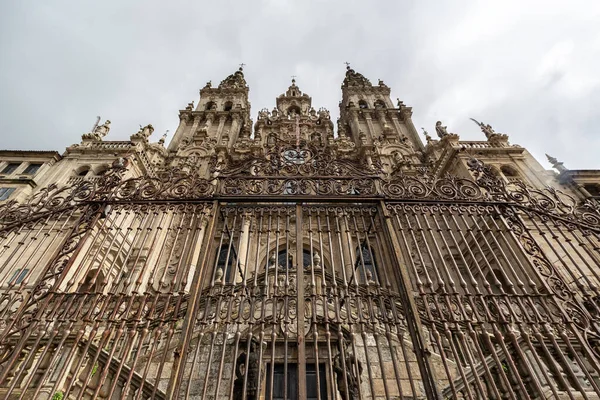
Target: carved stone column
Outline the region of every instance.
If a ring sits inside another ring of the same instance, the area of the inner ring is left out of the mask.
[[[219,144],[221,143],[224,126],[226,120],[226,116],[224,115],[220,115],[219,118],[219,123],[216,134],[217,142]]]
[[[240,120],[241,118],[239,114],[233,114],[232,117],[232,122],[230,130],[230,143],[235,143],[237,140],[239,136],[240,124]]]

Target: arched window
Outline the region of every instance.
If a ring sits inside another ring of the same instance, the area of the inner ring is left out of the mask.
[[[294,256],[292,255],[292,251],[288,252],[286,248],[278,252],[277,263],[280,268],[293,268],[297,265],[294,264]],[[303,267],[308,267],[312,265],[312,258],[309,250],[303,248]]]
[[[287,114],[290,115],[295,114],[300,115],[301,113],[301,108],[296,105],[291,105],[287,110]]]
[[[377,100],[375,103],[375,108],[386,108],[385,103],[381,100]]]
[[[229,101],[224,104],[224,111],[231,111],[233,107],[233,103],[230,101]]]
[[[519,180],[519,174],[517,170],[511,166],[508,165],[504,165],[500,167],[500,170],[504,176],[509,182]]]
[[[210,101],[206,104],[205,109],[206,110],[210,110],[214,108],[215,107],[215,103],[212,101]]]
[[[79,290],[80,293],[84,293],[86,292],[93,293],[102,292],[103,287],[106,283],[104,278],[104,274],[100,269],[100,271],[96,268],[89,271],[83,281],[81,286]]]
[[[368,107],[368,105],[366,101],[364,100],[360,100],[358,104],[359,104],[359,108],[363,109],[367,109]]]
[[[233,245],[234,244],[222,244],[219,251],[217,260],[216,269],[217,273],[216,274],[215,281],[221,282],[225,283],[230,282],[236,264],[237,254]]]
[[[96,174],[97,176],[101,176],[105,174],[108,170],[108,167],[106,166],[102,166],[97,170]]]
[[[88,174],[89,170],[89,168],[88,167],[84,167],[77,171],[77,176],[84,177]]]
[[[509,177],[518,177],[519,175],[517,171],[512,167],[507,165],[503,165],[500,169],[503,174],[508,178]]]
[[[374,249],[365,243],[360,245],[362,246],[356,248],[356,253],[355,272],[359,277],[361,283],[372,282],[378,282],[378,273],[377,266]]]

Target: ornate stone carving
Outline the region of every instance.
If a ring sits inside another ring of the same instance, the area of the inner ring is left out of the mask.
[[[110,120],[106,120],[104,124],[96,126],[92,131],[92,132],[82,135],[82,139],[90,139],[99,141],[103,140],[101,139],[106,136],[110,130],[110,126],[111,122]]]
[[[448,135],[447,128],[446,126],[442,126],[442,122],[441,121],[437,121],[435,126],[436,132],[439,138],[442,138]]]
[[[371,87],[372,85],[370,81],[361,74],[350,68],[348,64],[345,78],[343,82],[343,86],[352,87]]]
[[[149,138],[154,131],[152,124],[149,124],[143,127],[140,124],[140,128],[139,131],[132,135],[131,137],[132,141],[134,139],[142,139],[146,141],[148,141]]]
[[[240,67],[239,70],[225,78],[219,85],[219,89],[245,89],[247,86],[243,73],[242,67]],[[207,87],[211,87],[208,85],[207,83]]]

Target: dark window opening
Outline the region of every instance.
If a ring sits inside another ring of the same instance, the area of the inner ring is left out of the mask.
[[[10,174],[14,173],[21,164],[22,163],[9,163],[4,169],[2,172],[2,174]]]
[[[233,103],[229,101],[224,104],[224,111],[231,111],[233,107]]]
[[[86,168],[82,170],[77,173],[78,176],[82,177],[86,176],[89,171],[90,170]]]
[[[11,278],[8,283],[16,285],[21,283],[24,280],[27,275],[29,271],[29,269],[23,268],[24,269],[19,269],[14,272]]]
[[[10,196],[15,190],[15,188],[0,188],[0,201],[8,199]]]
[[[287,110],[288,115],[290,115],[294,114],[299,115],[301,114],[301,110],[299,106],[293,105],[294,106],[290,106]]]
[[[214,108],[215,107],[215,103],[211,101],[210,101],[206,104],[205,109],[206,110],[210,110]]]
[[[32,175],[36,173],[39,170],[42,165],[43,164],[37,163],[32,163],[27,166],[28,167],[24,170],[23,174],[28,174]]]
[[[292,251],[288,252],[287,249],[284,249],[280,251],[279,250],[277,260],[278,265],[282,268],[293,268],[296,266],[293,261]],[[310,267],[312,264],[312,259],[311,254],[309,250],[303,249],[303,267]]]
[[[595,197],[600,197],[600,185],[596,184],[588,184],[584,185],[585,190],[592,196]]]
[[[504,176],[508,178],[511,177],[518,177],[519,175],[517,171],[512,167],[506,165],[502,165],[500,169]]]
[[[377,100],[375,103],[375,108],[386,108],[385,105],[385,103],[381,100]]]
[[[285,364],[275,364],[273,370],[273,379],[271,383],[271,363],[267,367],[266,399],[281,400],[286,399],[286,386],[287,388],[287,400],[298,400],[298,371],[297,364],[287,363],[287,376],[285,373]],[[325,365],[319,364],[318,370],[314,364],[306,364],[306,390],[307,400],[327,399],[327,393]]]
[[[363,109],[367,109],[368,107],[368,105],[365,100],[360,100],[358,104],[359,104],[359,108]]]
[[[218,274],[215,279],[219,281],[230,282],[232,277],[234,268],[236,264],[237,254],[232,244],[222,244],[218,254],[217,265],[217,271],[222,270]],[[222,277],[217,276],[222,272]]]
[[[360,277],[361,282],[377,282],[377,266],[375,258],[375,253],[373,248],[369,246],[364,242],[360,247],[356,249],[356,257],[355,270]]]

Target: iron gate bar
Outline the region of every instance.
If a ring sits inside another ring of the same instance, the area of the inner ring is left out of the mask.
[[[196,263],[196,268],[194,274],[194,279],[192,280],[195,284],[190,291],[190,295],[188,299],[188,305],[182,328],[182,341],[178,346],[178,354],[174,361],[169,386],[167,390],[166,397],[170,399],[177,397],[181,380],[183,376],[181,369],[181,361],[185,359],[182,355],[187,354],[193,330],[195,317],[198,305],[198,296],[201,290],[203,281],[200,279],[205,272],[208,258],[210,253],[210,242],[206,241],[202,246],[204,250],[201,263]],[[218,201],[212,202],[212,214],[208,226],[209,238],[214,235],[215,223],[218,213]],[[194,259],[198,259],[202,250],[198,247],[198,252],[194,254]]]
[[[408,314],[406,320],[409,331],[414,344],[414,349],[426,394],[429,399],[439,399],[438,392],[435,381],[436,379],[431,367],[429,359],[430,351],[425,344],[421,333],[422,327],[416,305],[412,296],[407,295],[413,291],[409,284],[410,280],[406,269],[402,267],[402,259],[399,253],[400,247],[397,237],[393,234],[394,230],[391,221],[391,217],[383,200],[380,204],[381,215],[385,222],[384,226],[386,230],[387,237],[391,242],[392,253],[395,263],[399,268],[396,270],[399,276],[399,292],[404,304],[406,304],[404,311]],[[413,387],[413,394],[415,392]]]

